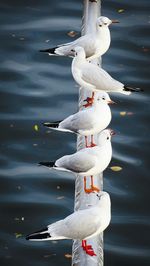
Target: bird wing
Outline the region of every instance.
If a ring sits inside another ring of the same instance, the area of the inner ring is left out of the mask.
[[[84,81],[89,83],[95,86],[97,89],[102,90],[109,91],[114,88],[114,90],[116,86],[120,86],[122,83],[112,78],[106,71],[99,67],[95,65],[91,64],[87,62],[83,65],[82,72],[82,78]]]
[[[102,87],[105,85],[106,81],[107,78],[107,81],[110,81],[111,79],[110,75],[108,74],[100,68],[97,66],[89,63],[85,63],[83,66],[82,71],[82,78],[84,81],[94,85],[95,85],[97,88],[100,83]]]
[[[71,48],[72,49],[76,47],[76,46],[80,46],[84,48],[86,55],[86,57],[92,56],[95,53],[96,49],[95,39],[94,37],[96,36],[89,34],[82,36],[75,40],[75,41],[67,43],[60,45],[56,46],[58,47],[57,51],[63,52],[64,51],[65,53],[69,53]]]
[[[80,239],[80,240],[84,239],[93,234],[98,230],[101,225],[99,211],[101,210],[97,207],[90,207],[92,208],[77,211],[67,217],[63,220],[57,222],[49,226],[48,225],[48,230],[51,235],[59,236],[72,239]]]
[[[64,156],[56,161],[55,164],[58,168],[62,168],[66,169],[75,173],[83,173],[88,171],[95,166],[96,162],[96,156],[95,156],[92,154],[88,154],[88,150],[87,152],[85,148],[84,150],[79,151],[71,155],[68,155]]]
[[[74,132],[79,132],[79,130],[89,130],[93,127],[95,123],[94,118],[94,113],[90,110],[84,110],[70,116],[64,120],[60,123],[60,127],[62,127],[66,129],[68,129]]]

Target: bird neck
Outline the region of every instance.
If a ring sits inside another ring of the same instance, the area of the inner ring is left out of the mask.
[[[102,108],[108,109],[106,108],[108,108],[108,104],[106,102],[102,101],[100,102],[96,101],[93,106],[94,107],[96,107],[94,108],[98,110]]]
[[[105,27],[107,26],[104,27],[100,28],[102,27],[97,27],[97,36],[98,34],[100,39],[101,37],[103,40],[103,41],[107,40],[107,43],[110,38],[110,32],[109,27]]]
[[[99,140],[98,143],[98,147],[100,147],[104,149],[105,150],[112,150],[111,141],[109,140],[110,141],[106,140],[105,143],[103,139],[101,140]]]
[[[82,64],[86,61],[85,57],[86,56],[82,54],[78,54],[75,58],[74,56],[73,63],[72,61],[73,65],[75,65],[78,64],[76,65]]]

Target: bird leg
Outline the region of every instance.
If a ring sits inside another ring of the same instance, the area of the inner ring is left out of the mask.
[[[93,249],[91,245],[87,245],[87,241],[86,240],[82,240],[82,247],[83,249],[86,253],[87,254],[91,256],[96,256],[96,254],[95,254]]]
[[[90,106],[92,106],[92,105],[94,102],[94,94],[96,93],[92,92],[92,97],[88,97],[83,101],[87,101],[88,102],[84,105],[82,105],[86,108]]]
[[[91,188],[87,189],[86,186],[86,175],[84,178],[84,189],[85,193],[89,194],[95,192],[93,191],[99,192],[100,190],[100,189],[94,186],[93,181],[93,176],[91,176]]]
[[[94,138],[92,134],[91,136],[91,143],[90,147],[98,146],[94,143]]]
[[[84,176],[84,189],[85,193],[90,194],[88,193],[94,192],[90,190],[92,189],[87,189],[86,186],[86,176]]]
[[[90,147],[88,145],[87,136],[85,136],[85,144],[86,148]]]
[[[91,143],[92,144],[88,145],[87,136],[85,136],[85,144],[86,148],[88,148],[98,146],[94,143],[94,139],[92,134],[91,137]]]
[[[100,191],[100,189],[94,186],[93,181],[93,176],[91,176],[91,189],[93,193],[95,191],[98,192]]]

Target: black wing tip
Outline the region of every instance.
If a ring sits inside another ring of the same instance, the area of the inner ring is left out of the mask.
[[[58,47],[53,47],[55,48],[44,49],[40,49],[39,52],[47,53],[51,54],[55,54],[55,49]]]
[[[135,92],[143,92],[144,90],[140,88],[134,88],[126,86],[124,86],[124,90],[126,91]]]
[[[46,239],[51,237],[49,233],[44,233],[42,234],[31,234],[26,236],[26,240],[30,240],[28,241],[32,240],[30,241],[34,240],[36,241],[37,240],[46,240]]]
[[[58,128],[59,127],[59,123],[62,121],[58,121],[54,122],[47,122],[43,123],[42,122],[43,126],[50,128]]]
[[[50,49],[40,49],[39,52],[48,53]]]
[[[45,166],[50,168],[54,166],[55,164],[54,160],[53,162],[39,162],[38,165],[41,166]]]
[[[26,240],[32,240],[45,239],[49,237],[51,237],[49,233],[47,232],[48,228],[47,227],[43,229],[35,232],[26,236],[26,238],[25,236]]]

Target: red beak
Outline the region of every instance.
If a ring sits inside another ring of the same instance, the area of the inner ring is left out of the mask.
[[[113,24],[115,23],[119,23],[119,21],[114,19],[112,20],[111,20]]]
[[[116,135],[116,132],[114,130],[110,129],[109,128],[110,132],[111,137],[112,136]]]
[[[107,104],[115,104],[117,103],[111,100],[107,102],[109,103]]]

